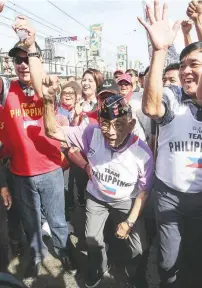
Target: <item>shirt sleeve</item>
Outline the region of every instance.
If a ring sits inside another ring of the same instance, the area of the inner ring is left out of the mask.
[[[93,133],[93,129],[92,125],[86,126],[81,125],[79,126],[73,126],[75,127],[67,126],[60,127],[63,131],[66,141],[69,146],[75,146],[79,148],[85,155],[87,155],[92,137]]]
[[[140,140],[139,139],[138,150],[138,155],[137,153],[139,159],[138,164],[139,171],[138,188],[138,192],[144,191],[149,193],[152,187],[153,181],[154,169],[154,165],[152,152],[147,144]]]
[[[181,88],[176,86],[172,86],[164,88],[163,93],[162,102],[165,107],[165,113],[163,117],[162,118],[154,119],[156,123],[160,125],[160,126],[164,126],[170,123],[175,117],[177,111],[178,111],[180,104],[182,95]]]

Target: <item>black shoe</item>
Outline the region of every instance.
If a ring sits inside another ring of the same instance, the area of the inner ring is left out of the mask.
[[[32,262],[30,262],[27,267],[24,275],[24,278],[28,278],[30,277],[35,278],[39,276],[40,272],[41,262],[36,263]]]
[[[111,267],[112,266],[108,266],[105,272],[101,274],[94,275],[90,274],[89,273],[88,278],[85,282],[85,287],[89,288],[93,288],[98,286],[100,283],[103,277],[106,274],[110,271]]]
[[[68,273],[69,274],[73,276],[75,276],[77,273],[77,269],[74,264],[70,260],[68,256],[61,258],[61,261],[64,268]]]

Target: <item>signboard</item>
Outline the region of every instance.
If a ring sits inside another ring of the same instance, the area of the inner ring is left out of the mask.
[[[127,57],[127,46],[121,45],[122,46],[118,46],[117,49],[118,49],[117,56],[117,69],[125,70],[126,69]]]
[[[91,56],[100,56],[101,41],[102,31],[102,24],[95,24],[91,26],[90,27],[90,50]]]

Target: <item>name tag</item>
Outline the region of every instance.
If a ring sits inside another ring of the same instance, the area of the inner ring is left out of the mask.
[[[37,120],[27,120],[29,121],[24,121],[24,129],[27,129],[27,127],[32,126],[39,126],[39,124]]]

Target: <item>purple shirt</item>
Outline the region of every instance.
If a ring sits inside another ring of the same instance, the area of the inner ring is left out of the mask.
[[[87,157],[91,167],[92,181],[89,181],[87,191],[100,200],[108,202],[123,199],[136,197],[140,191],[150,191],[152,185],[153,171],[153,158],[151,150],[146,143],[133,134],[131,134],[125,146],[118,150],[112,149],[109,147],[104,138],[98,125],[89,125],[86,127],[82,126],[68,127],[62,127],[67,142],[69,146],[77,146]]]

